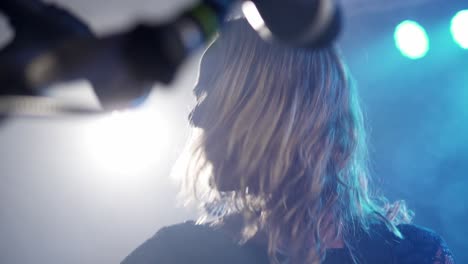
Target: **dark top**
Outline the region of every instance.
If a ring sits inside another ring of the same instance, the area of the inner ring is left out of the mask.
[[[122,261],[121,264],[217,264],[269,264],[266,246],[261,244],[249,241],[241,246],[227,233],[221,229],[205,225],[196,225],[192,221],[160,229],[155,235],[140,246]],[[399,225],[398,227],[405,239],[397,239],[385,226],[373,226],[369,232],[361,235],[353,241],[355,254],[360,264],[451,264],[455,263],[447,246],[440,236],[430,230],[413,225]],[[347,249],[328,249],[326,259],[323,264],[353,264]]]

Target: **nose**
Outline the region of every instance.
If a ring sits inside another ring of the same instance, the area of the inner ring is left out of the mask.
[[[194,96],[198,99],[197,100],[202,97],[203,91],[200,84],[200,80],[199,79],[193,90],[193,92]]]

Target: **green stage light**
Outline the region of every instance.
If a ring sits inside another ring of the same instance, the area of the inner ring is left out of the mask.
[[[398,25],[395,30],[394,35],[395,43],[397,47],[403,55],[411,59],[418,59],[424,57],[428,53],[429,49],[429,39],[427,34],[424,28],[416,22],[409,20],[405,20]]]
[[[458,45],[464,49],[468,49],[468,10],[461,10],[454,16],[451,22],[451,30],[452,36],[454,40]]]

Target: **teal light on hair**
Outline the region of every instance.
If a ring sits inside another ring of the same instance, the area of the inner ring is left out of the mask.
[[[468,9],[466,9],[458,12],[453,18],[451,22],[451,33],[454,40],[458,45],[464,49],[468,49]]]
[[[414,21],[409,20],[405,20],[398,25],[395,30],[394,35],[395,43],[397,47],[403,55],[411,59],[419,59],[425,56],[428,52],[430,47],[429,42],[429,38],[425,30],[421,25]]]

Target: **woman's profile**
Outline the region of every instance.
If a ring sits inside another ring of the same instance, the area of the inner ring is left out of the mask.
[[[357,92],[336,49],[331,47],[314,50],[286,47],[278,43],[263,41],[243,18],[227,22],[224,30],[207,50],[202,58],[198,82],[194,90],[198,103],[190,117],[193,125],[203,131],[193,150],[192,160],[185,188],[196,194],[196,201],[203,205],[208,222],[188,222],[163,228],[126,258],[123,264],[220,263],[311,263],[341,264],[352,263],[451,264],[455,262],[443,239],[433,231],[410,224],[412,214],[402,202],[390,203],[372,187],[367,166],[366,132]]]

